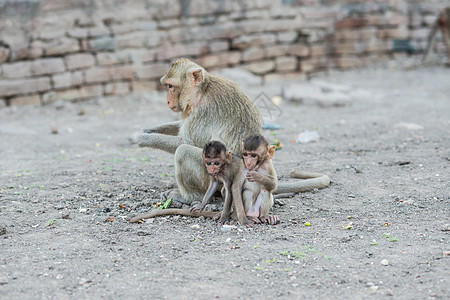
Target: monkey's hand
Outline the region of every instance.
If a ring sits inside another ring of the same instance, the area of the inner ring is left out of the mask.
[[[260,182],[264,179],[264,175],[261,174],[255,171],[249,171],[246,175],[246,179],[250,182]]]

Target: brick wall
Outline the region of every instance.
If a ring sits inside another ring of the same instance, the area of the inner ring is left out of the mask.
[[[123,95],[157,89],[159,77],[168,69],[170,62],[179,57],[189,57],[209,70],[227,67],[241,67],[267,79],[300,73],[313,73],[332,68],[346,69],[362,66],[387,57],[394,51],[423,50],[429,29],[439,9],[450,4],[448,0],[435,1],[380,0],[376,1],[346,0],[250,0],[242,1],[206,0],[24,0],[0,0],[0,105],[43,104],[58,100],[75,101],[105,95]],[[438,51],[444,47],[438,44]]]

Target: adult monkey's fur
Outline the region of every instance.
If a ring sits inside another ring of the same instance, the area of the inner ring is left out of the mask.
[[[179,190],[172,191],[168,197],[187,204],[201,200],[208,187],[208,175],[203,164],[201,153],[204,145],[213,140],[222,141],[234,155],[241,156],[242,152],[242,141],[248,136],[254,134],[262,134],[262,125],[260,115],[252,101],[238,85],[230,80],[207,72],[204,68],[185,58],[181,58],[174,62],[167,73],[161,79],[161,84],[168,86],[167,104],[169,108],[176,112],[181,112],[181,121],[168,123],[152,128],[142,130],[138,142],[140,147],[149,147],[166,151],[175,154],[175,174]],[[296,178],[307,179],[285,184],[281,182],[273,194],[303,192],[308,190],[324,188],[329,185],[330,180],[327,175],[315,173],[300,173]]]

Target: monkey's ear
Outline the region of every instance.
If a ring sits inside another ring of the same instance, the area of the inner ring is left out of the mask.
[[[274,155],[276,148],[276,146],[275,145],[271,145],[270,147],[269,145],[268,152],[268,159],[272,159]]]
[[[231,164],[232,160],[232,156],[231,151],[228,151],[226,154],[226,160],[228,164]]]
[[[190,72],[189,77],[190,75],[190,80],[192,85],[197,86],[201,84],[204,80],[204,70],[200,68],[198,69],[196,69]]]

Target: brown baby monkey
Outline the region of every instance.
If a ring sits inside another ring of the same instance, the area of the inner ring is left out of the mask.
[[[219,221],[220,224],[228,221],[230,216],[232,203],[232,186],[235,175],[239,170],[241,164],[239,158],[235,156],[232,156],[231,151],[227,151],[226,146],[219,141],[211,141],[204,146],[202,154],[203,162],[209,175],[209,185],[203,199],[202,203],[194,205],[190,210],[192,212],[198,211],[202,212],[208,202],[217,190],[220,181],[223,185],[224,205]]]
[[[231,211],[232,201],[232,186],[235,174],[239,171],[242,164],[241,160],[237,156],[232,156],[231,151],[227,151],[226,146],[219,141],[211,141],[204,146],[202,153],[202,157],[209,179],[209,185],[202,202],[193,206],[189,209],[169,209],[152,211],[148,213],[131,218],[129,222],[136,222],[143,219],[166,215],[178,215],[199,217],[200,216],[211,217],[215,220],[219,220],[219,223],[224,223],[229,220]],[[224,206],[222,212],[211,212],[203,210],[215,193],[219,187],[219,183],[223,184]]]
[[[277,216],[269,215],[269,211],[273,205],[273,192],[277,187],[277,176],[272,163],[272,159],[275,151],[275,146],[269,145],[266,139],[261,135],[251,135],[244,140],[243,145],[242,163],[239,172],[235,177],[232,189],[233,191],[233,199],[234,207],[233,218],[236,214],[240,224],[245,225],[250,223],[266,223],[272,225],[278,224],[279,220]]]

